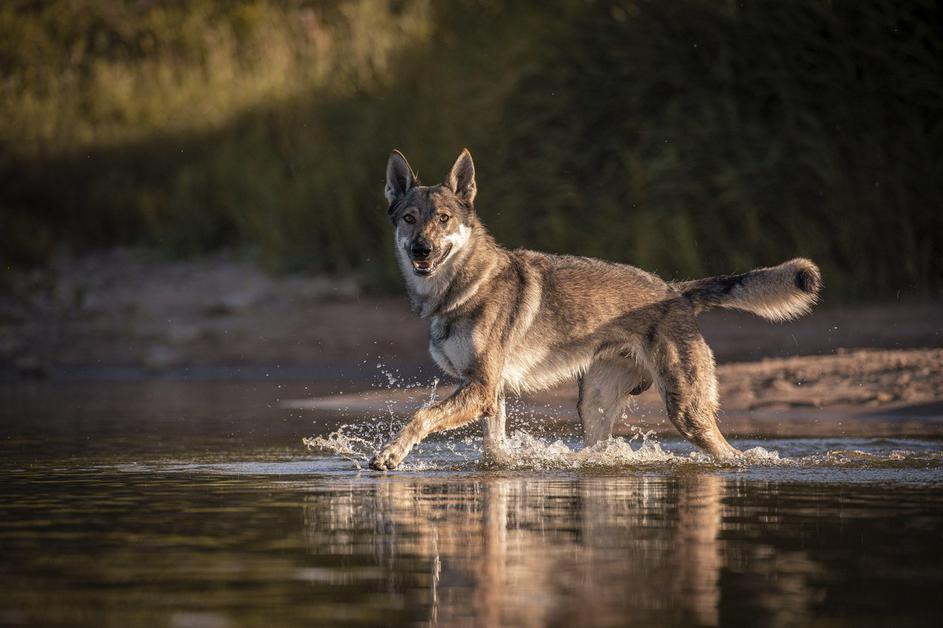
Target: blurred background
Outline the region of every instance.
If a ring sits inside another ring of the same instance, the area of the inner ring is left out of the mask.
[[[0,0],[0,624],[189,627],[355,625],[773,625],[940,625],[943,608],[943,2],[933,0]],[[402,149],[425,183],[437,184],[466,145],[476,160],[480,217],[503,244],[624,261],[674,280],[730,273],[806,255],[822,266],[823,300],[810,316],[778,326],[739,312],[708,312],[698,322],[717,358],[722,432],[749,455],[733,467],[689,456],[655,388],[633,401],[614,427],[618,440],[581,452],[576,385],[509,400],[509,464],[479,464],[478,422],[416,448],[404,474],[375,475],[360,468],[419,406],[449,394],[451,384],[428,357],[428,323],[408,311],[382,190],[389,151]]]
[[[772,2],[554,0],[537,5],[500,0],[150,1],[11,1],[0,4],[0,363],[28,371],[56,363],[172,365],[202,361],[194,351],[217,351],[207,362],[291,362],[319,348],[349,349],[366,326],[386,326],[400,290],[382,192],[385,161],[393,146],[403,150],[426,184],[439,181],[464,145],[477,157],[479,214],[503,244],[602,257],[641,266],[671,280],[738,271],[802,255],[815,259],[825,272],[826,306],[937,302],[943,281],[943,16],[939,3],[880,0]],[[387,354],[423,343],[421,328],[395,308],[405,338],[384,340]],[[309,299],[308,318],[298,320],[299,299]],[[358,302],[359,330],[343,330],[353,317]],[[937,329],[916,344],[941,343]],[[924,322],[939,308],[911,315]]]

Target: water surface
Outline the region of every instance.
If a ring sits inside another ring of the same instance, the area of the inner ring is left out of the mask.
[[[745,465],[714,465],[679,441],[618,441],[585,453],[572,437],[515,435],[510,465],[481,465],[474,431],[432,441],[415,452],[404,471],[382,474],[359,468],[371,445],[389,431],[388,417],[362,417],[375,427],[337,429],[352,418],[284,411],[275,401],[283,394],[302,394],[300,383],[148,383],[9,386],[0,390],[0,549],[0,624],[36,624],[215,626],[264,625],[779,625],[939,625],[943,610],[943,446],[931,440],[836,438],[738,441],[736,447],[754,450]],[[333,446],[309,451],[301,438],[314,436]]]

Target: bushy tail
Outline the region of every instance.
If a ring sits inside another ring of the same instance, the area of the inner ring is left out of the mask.
[[[804,258],[797,258],[772,267],[755,269],[743,274],[707,278],[674,284],[675,288],[691,301],[696,313],[717,307],[745,310],[772,321],[781,321],[793,319],[808,313],[817,301],[822,282],[820,270],[812,261]]]

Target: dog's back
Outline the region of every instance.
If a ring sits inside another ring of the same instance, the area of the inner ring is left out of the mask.
[[[655,275],[632,266],[588,258],[520,250],[507,252],[487,250],[484,255],[508,255],[507,271],[482,284],[481,307],[495,312],[486,316],[508,327],[500,335],[509,341],[500,345],[507,351],[505,385],[515,392],[539,390],[584,372],[595,357],[603,353],[639,353],[669,321],[677,335],[700,335],[693,316],[715,307],[742,309],[776,321],[795,317],[807,312],[815,301],[822,282],[816,265],[799,258],[775,267],[757,269],[747,273],[669,284]]]

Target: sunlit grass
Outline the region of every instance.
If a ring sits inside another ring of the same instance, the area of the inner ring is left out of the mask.
[[[383,86],[391,80],[390,59],[404,48],[422,43],[431,29],[428,1],[416,0],[396,5],[383,0],[358,0],[350,2],[304,3],[239,2],[215,3],[50,2],[41,4],[17,2],[0,5],[0,32],[8,75],[0,86],[0,138],[18,154],[44,153],[95,148],[146,139],[160,133],[202,133],[222,128],[240,114],[310,94],[314,90],[334,98]]]

